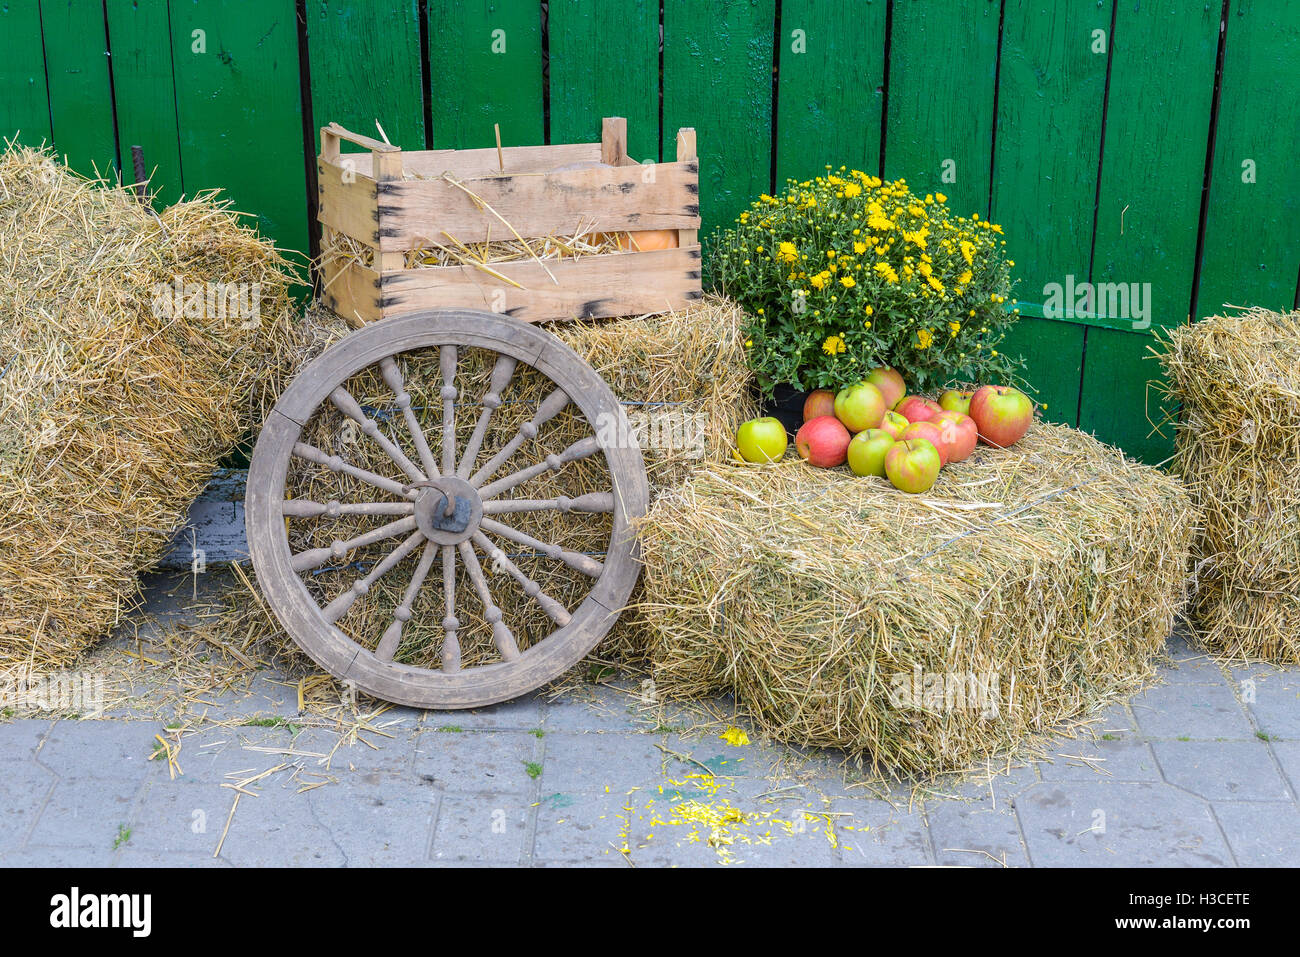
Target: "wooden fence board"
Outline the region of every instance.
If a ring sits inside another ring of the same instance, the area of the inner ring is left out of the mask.
[[[114,178],[118,161],[103,6],[101,0],[43,0],[40,7],[44,38],[46,69],[54,142],[59,155],[66,158],[71,168],[85,175],[99,174],[110,180]]]
[[[52,139],[39,5],[28,3],[0,3],[0,138],[11,139],[20,134],[20,143],[35,147]]]

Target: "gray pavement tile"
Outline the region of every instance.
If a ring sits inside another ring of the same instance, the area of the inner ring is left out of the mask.
[[[1167,641],[1165,650],[1167,655],[1176,662],[1192,659],[1199,659],[1205,656],[1205,651],[1197,646],[1192,639],[1184,625],[1178,625],[1170,635]]]
[[[1256,740],[1247,742],[1154,742],[1152,747],[1166,780],[1206,799],[1262,801],[1292,801],[1265,742]]]
[[[654,728],[660,720],[658,716],[660,709],[653,698],[642,700],[637,684],[630,682],[579,684],[557,698],[547,701],[542,712],[542,725],[547,731],[569,732],[604,731],[609,730],[626,731],[636,727]]]
[[[1086,780],[1100,776],[1115,780],[1132,781],[1161,782],[1162,776],[1148,743],[1131,740],[1091,740],[1061,741],[1051,761],[1038,764],[1043,781]]]
[[[1226,685],[1179,685],[1163,684],[1150,689],[1134,697],[1131,704],[1142,734],[1155,738],[1174,739],[1184,738],[1206,740],[1253,738],[1254,730],[1232,690]]]
[[[1095,737],[1101,737],[1105,735],[1120,738],[1138,731],[1138,726],[1127,700],[1112,702],[1094,714],[1086,716],[1087,724],[1084,733],[1090,733]]]
[[[445,794],[440,801],[432,848],[432,858],[436,861],[461,861],[492,865],[514,865],[525,861],[529,841],[530,819],[534,810],[522,798],[499,794],[485,795]]]
[[[540,780],[541,793],[568,792],[603,792],[607,786],[614,792],[623,792],[632,787],[655,787],[663,780],[664,755],[655,746],[656,738],[648,735],[606,732],[574,733],[549,731],[542,740],[545,752]]]
[[[48,719],[16,719],[18,720],[0,722],[0,766],[13,762],[21,762],[29,760],[54,723]]]
[[[39,766],[30,758],[24,762],[10,762],[5,764],[0,775],[0,851],[17,847],[24,841],[52,789],[56,779],[52,772]]]
[[[110,846],[78,846],[74,847],[30,845],[24,849],[0,855],[0,868],[38,868],[107,867],[112,864],[115,856]]]
[[[434,818],[440,796],[439,790],[425,782],[384,775],[373,775],[361,780],[348,778],[336,784],[327,784],[300,796],[310,803],[316,820],[326,828],[346,856],[348,866],[359,867],[418,865],[428,860]]]
[[[426,713],[423,724],[423,729],[435,729],[441,727],[457,727],[467,730],[520,730],[525,731],[540,727],[542,723],[542,700],[538,692],[534,692],[516,699],[481,709],[453,711],[431,711]]]
[[[193,852],[142,850],[126,845],[114,857],[114,868],[163,868],[172,867],[195,868],[228,868],[232,865],[226,859],[213,857],[212,852]]]
[[[630,798],[621,792],[584,792],[555,792],[543,795],[536,813],[536,829],[533,847],[533,859],[550,863],[588,863],[611,857],[624,867],[619,850],[623,845],[625,828],[628,815],[623,806]]]
[[[1271,742],[1270,747],[1278,761],[1290,783],[1293,793],[1300,796],[1300,742]]]
[[[481,793],[530,794],[535,790],[534,780],[529,773],[529,765],[541,764],[539,739],[529,733],[516,731],[482,732],[446,732],[423,730],[414,739],[414,774],[448,791]]]
[[[28,844],[112,849],[122,829],[130,827],[136,797],[141,788],[141,782],[132,780],[117,780],[83,777],[63,779],[57,782],[28,839]]]
[[[1272,803],[1232,802],[1214,802],[1214,812],[1240,865],[1246,867],[1294,867],[1300,859],[1300,811],[1293,805],[1285,806]]]
[[[1300,742],[1300,670],[1292,670],[1246,680],[1250,683],[1243,685],[1243,699],[1262,732],[1273,738]]]
[[[1015,809],[1011,804],[994,804],[990,801],[947,801],[940,803],[929,802],[926,806],[926,816],[936,859],[938,864],[977,867],[1026,866],[1029,862],[1021,836]]]
[[[233,789],[222,787],[218,779],[200,780],[186,774],[173,780],[163,777],[148,782],[131,815],[132,834],[128,846],[143,854],[195,854],[211,856],[218,843],[236,793]],[[241,805],[252,798],[241,798]]]
[[[877,798],[832,802],[831,810],[849,813],[836,818],[840,844],[840,860],[844,866],[911,866],[933,864],[935,860],[926,822],[921,808],[915,805],[893,804]]]
[[[385,729],[391,737],[362,733],[363,740],[349,741],[345,735],[333,730],[321,728],[304,728],[287,743],[293,754],[286,754],[285,760],[302,760],[305,768],[315,773],[325,774],[350,771],[401,774],[411,772],[418,733],[414,727],[399,726]]]
[[[1217,661],[1206,653],[1189,650],[1175,658],[1171,664],[1159,667],[1159,680],[1171,684],[1222,684],[1227,682],[1224,672]]]
[[[54,725],[37,753],[37,761],[61,777],[81,777],[141,780],[149,769],[149,759],[158,746],[155,735],[163,730],[159,722],[112,720],[62,720]]]
[[[344,865],[348,860],[330,830],[315,819],[310,802],[286,778],[265,786],[256,797],[242,796],[230,822],[230,828],[221,847],[221,855],[237,867],[334,867]],[[227,818],[223,817],[214,823],[209,817],[208,834],[219,840]]]
[[[1017,800],[1016,809],[1033,866],[1135,867],[1158,866],[1231,866],[1232,858],[1207,803],[1170,785],[1134,782],[1099,781],[1045,782],[1035,786]]]
[[[988,801],[999,805],[1008,803],[1040,780],[1042,765],[1030,761],[1007,768],[999,768],[992,772],[984,771],[922,783],[918,791],[927,803],[955,798],[963,800]],[[896,805],[907,806],[913,801],[912,789],[899,786],[893,800]]]

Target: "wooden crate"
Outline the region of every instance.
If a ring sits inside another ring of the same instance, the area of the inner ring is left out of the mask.
[[[326,261],[322,264],[322,299],[354,325],[427,308],[477,308],[503,313],[527,321],[636,315],[678,309],[701,296],[699,170],[694,129],[678,130],[676,162],[641,165],[627,155],[625,118],[605,118],[600,143],[463,150],[405,151],[332,124],[322,129],[319,173],[319,222],[368,247],[373,263]],[[513,238],[510,227],[525,239],[572,235],[581,229],[604,233],[650,230],[676,230],[678,248],[596,254],[572,258],[490,264],[503,279],[477,267],[464,265],[405,267],[406,251],[437,246]],[[341,154],[342,139],[362,147],[369,152]]]

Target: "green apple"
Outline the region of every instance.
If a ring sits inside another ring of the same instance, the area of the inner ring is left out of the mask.
[[[899,413],[891,410],[886,412],[879,427],[890,434],[897,440],[901,435],[902,431],[906,429],[910,424],[908,419]]]
[[[847,451],[848,466],[853,473],[860,476],[885,476],[885,458],[888,451],[895,443],[894,437],[887,431],[876,427],[857,433],[850,442]]]
[[[739,427],[736,438],[738,450],[745,461],[753,463],[773,462],[782,460],[788,445],[788,436],[783,425],[777,418],[768,416],[754,419],[745,422]]]
[[[970,402],[973,392],[949,389],[944,391],[938,400],[941,408],[946,411],[952,411],[961,413],[969,416]]]
[[[845,426],[851,432],[855,433],[879,426],[886,410],[886,403],[879,389],[868,382],[859,382],[840,390],[834,400],[834,414]]]
[[[924,439],[912,439],[895,443],[886,454],[885,468],[887,477],[896,488],[913,494],[928,491],[937,480],[941,467],[940,453],[932,443]]]

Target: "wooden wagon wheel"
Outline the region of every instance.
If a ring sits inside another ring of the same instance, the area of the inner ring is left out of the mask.
[[[286,390],[264,424],[250,466],[246,506],[248,545],[262,592],[286,631],[308,655],[333,675],[383,699],[422,708],[469,708],[507,700],[553,680],[589,653],[613,625],[641,572],[631,520],[646,513],[649,492],[643,461],[618,400],[597,373],[562,342],[544,330],[498,314],[472,311],[428,311],[391,318],[354,332],[309,363]],[[510,525],[512,515],[550,509],[570,515],[609,513],[613,530],[602,558],[534,538]],[[527,364],[553,383],[533,414],[489,459],[481,451],[487,428],[517,368]],[[421,590],[440,587],[442,602],[440,667],[421,667],[393,660]],[[533,478],[603,454],[612,490],[547,500],[521,499],[508,493]],[[307,441],[306,430],[314,415],[343,415],[384,454],[389,474],[362,468]],[[396,574],[407,568],[406,589],[384,633],[355,640],[335,624],[383,576]],[[561,562],[591,582],[578,607],[567,607],[549,596],[507,556],[498,540],[531,550],[537,561]],[[441,383],[432,395],[441,399],[440,436],[426,436],[410,400],[414,384],[404,380],[402,355],[436,349]],[[496,660],[477,665],[461,661],[456,581],[458,563],[490,627]],[[345,562],[355,549],[381,543],[395,547],[322,606],[302,577],[329,563]],[[328,469],[366,491],[365,500],[317,502],[285,496],[289,469],[305,465]],[[492,593],[495,587],[517,588],[545,613],[550,633],[521,650]],[[364,516],[384,523],[357,537],[294,553],[288,528],[294,523],[329,522],[342,516]],[[560,452],[524,461],[541,428],[572,402],[593,432]],[[478,348],[497,354],[485,394],[476,398],[456,394],[458,353]],[[357,402],[344,385],[364,369],[379,374],[391,394],[393,415],[384,423]],[[458,406],[477,401],[475,427],[462,448],[457,440]],[[494,584],[485,575],[479,552],[491,558]]]

